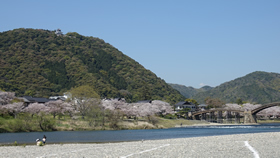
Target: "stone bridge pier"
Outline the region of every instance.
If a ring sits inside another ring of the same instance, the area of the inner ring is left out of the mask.
[[[253,123],[257,123],[256,115],[253,115],[251,111],[244,111],[244,124]]]

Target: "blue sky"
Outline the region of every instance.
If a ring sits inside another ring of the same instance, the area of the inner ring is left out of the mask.
[[[83,0],[79,1],[67,0],[30,1],[14,0],[1,1],[0,18],[0,32],[11,30],[18,28],[28,28],[54,30],[60,28],[63,33],[72,32],[76,32],[85,36],[91,36],[100,38],[114,46],[128,56],[132,58],[164,80],[168,83],[175,83],[198,88],[203,85],[216,86],[228,81],[238,78],[255,71],[263,71],[280,73],[280,0],[231,0],[143,0],[139,1],[127,0]]]

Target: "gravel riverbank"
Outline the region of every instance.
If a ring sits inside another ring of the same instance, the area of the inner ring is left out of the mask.
[[[18,157],[23,158],[31,158],[33,157],[52,158],[56,157],[71,158],[89,158],[115,157],[113,158],[122,157],[124,158],[129,157],[160,157],[160,158],[164,157],[169,158],[173,157],[180,158],[192,157],[207,158],[211,157],[232,158],[259,158],[257,157],[265,158],[267,157],[272,158],[276,158],[280,157],[280,132],[273,133],[266,133],[244,134],[233,135],[215,136],[204,137],[182,138],[176,139],[154,140],[148,140],[133,142],[107,143],[101,144],[48,144],[42,147],[33,145],[25,146],[0,146],[0,157],[7,158],[14,158]]]

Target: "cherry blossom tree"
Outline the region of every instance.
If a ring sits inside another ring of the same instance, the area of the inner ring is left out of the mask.
[[[257,116],[262,117],[272,117],[270,116],[276,117],[280,116],[280,108],[279,106],[275,106],[273,107],[267,108],[263,110],[258,113],[257,112]],[[243,104],[244,108],[249,111],[259,107],[263,105],[259,104],[255,104],[245,103],[247,104]]]
[[[63,113],[63,105],[62,107],[63,101],[59,100],[55,100],[57,101],[50,101],[44,104],[48,107],[48,112],[53,115],[53,119],[54,118],[58,115]]]
[[[99,105],[100,103],[100,99],[99,95],[95,92],[93,88],[87,85],[83,85],[85,86],[82,86],[74,88],[69,92],[68,91],[68,96],[70,96],[71,104],[73,105],[74,109],[79,111],[82,116],[82,120],[85,117],[88,111],[92,106]]]
[[[8,113],[7,109],[3,106],[1,104],[0,106],[0,113],[3,117],[3,115]]]
[[[123,119],[125,115],[127,115],[126,113],[128,109],[127,103],[123,100],[119,99],[103,99],[101,102],[101,107],[102,109],[107,111],[107,115],[106,115],[109,122],[110,127],[116,129],[118,128],[118,122],[122,119]]]
[[[158,106],[157,107],[159,110],[158,114],[164,115],[169,114],[174,114],[173,108],[172,107],[169,103],[162,101],[158,100],[154,100],[153,102],[152,100],[152,105]]]
[[[53,115],[53,119],[54,118],[58,115],[65,115],[66,113],[70,113],[69,114],[71,118],[73,111],[74,113],[74,107],[73,109],[72,105],[67,102],[65,102],[61,100],[56,100],[54,101],[50,101],[46,103],[45,102],[45,106],[49,109],[47,109],[47,112]]]
[[[102,101],[102,105],[105,109],[114,110],[118,110],[116,109],[121,110],[123,110],[121,111],[125,110],[125,109],[127,105],[127,103],[118,99],[105,99],[103,100]]]
[[[244,106],[243,107],[245,111],[250,111],[263,105],[259,104],[256,104],[246,103],[242,105]]]
[[[133,119],[138,119],[136,118],[140,116],[139,107],[140,105],[137,103],[130,103],[132,104],[127,104],[127,105],[124,110],[125,110],[124,113],[128,118],[133,117],[135,118]]]
[[[9,113],[13,115],[15,119],[16,117],[17,119],[17,114],[21,113],[22,112],[23,112],[24,107],[24,103],[22,102],[16,102],[18,103],[8,104],[3,106],[8,112]]]
[[[62,113],[64,116],[67,112],[71,118],[75,112],[76,113],[78,112],[76,111],[75,110],[71,104],[67,102],[64,102],[60,105],[63,107],[62,112]]]
[[[244,110],[244,108],[240,105],[233,103],[227,103],[224,108],[224,109],[231,110]]]
[[[35,114],[37,115],[41,112],[43,112],[47,113],[49,111],[49,107],[46,106],[46,105],[38,103],[34,103],[30,104],[26,107],[24,108],[23,112],[30,113],[32,117],[32,119]]]
[[[123,118],[125,115],[126,117],[129,110],[128,102],[127,104],[124,100],[118,99],[105,99],[101,101],[102,105],[100,106],[104,107],[105,110],[110,110],[112,111],[111,114],[121,116]]]
[[[277,118],[280,116],[280,107],[278,106],[273,106],[275,107],[271,107],[263,110],[258,113],[257,114],[257,115],[268,118],[272,117]]]
[[[136,105],[138,108],[138,110],[140,114],[140,116],[144,117],[146,116],[157,115],[161,115],[161,114],[163,115],[170,114],[174,113],[172,109],[172,108],[169,103],[158,100],[155,100],[150,103],[136,103]]]
[[[122,111],[122,113],[128,117],[136,117],[134,118],[141,117],[148,117],[148,120],[151,116],[156,115],[163,115],[170,114],[174,113],[169,103],[163,101],[157,100],[155,100],[150,103],[145,103],[147,102],[141,103],[131,103],[129,104],[119,100],[113,99],[105,99],[107,100],[102,100],[102,107],[103,105],[105,109],[113,110],[117,110]]]
[[[153,120],[155,119],[152,119],[154,115],[160,112],[160,110],[158,106],[154,104],[148,103],[142,103],[144,104],[139,103],[141,104],[138,109],[139,111],[139,115],[142,117],[146,117],[150,123]]]
[[[15,93],[13,92],[8,92],[0,91],[0,105],[5,105],[11,103],[11,102],[15,97]]]

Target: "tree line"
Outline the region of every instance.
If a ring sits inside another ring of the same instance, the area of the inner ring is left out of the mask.
[[[121,99],[100,99],[100,96],[89,86],[81,86],[71,89],[67,94],[69,98],[65,101],[59,100],[51,101],[44,103],[32,103],[27,106],[20,100],[15,97],[15,93],[0,91],[0,114],[2,118],[9,116],[13,116],[14,119],[22,123],[19,123],[17,131],[34,131],[32,130],[50,131],[55,130],[56,122],[57,119],[62,119],[66,117],[74,120],[77,119],[83,120],[87,122],[90,127],[99,127],[103,130],[106,126],[112,129],[120,129],[119,121],[121,121],[130,119],[137,124],[139,118],[144,119],[153,124],[157,124],[157,120],[155,116],[162,116],[173,113],[173,109],[168,102],[156,100],[149,103],[128,103]],[[0,120],[0,129],[1,127],[1,118]]]

